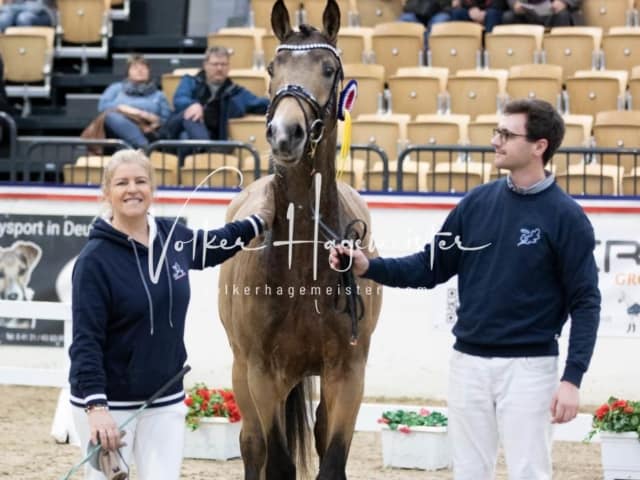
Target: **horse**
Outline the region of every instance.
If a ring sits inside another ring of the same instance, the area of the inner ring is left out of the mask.
[[[359,235],[344,233],[348,244],[360,243],[370,257],[377,256],[369,229],[353,226],[353,222],[371,223],[365,201],[349,186],[336,180],[338,93],[344,75],[336,45],[341,15],[335,0],[328,0],[323,15],[323,32],[305,24],[293,32],[289,22],[289,14],[282,0],[277,0],[272,9],[271,24],[280,44],[268,70],[271,77],[269,91],[271,100],[265,130],[276,172],[249,185],[229,204],[226,221],[244,218],[255,211],[260,201],[270,194],[275,214],[271,229],[221,266],[219,285],[219,313],[233,353],[232,383],[243,418],[240,440],[245,480],[295,480],[297,471],[306,474],[311,426],[307,415],[314,377],[320,377],[320,392],[313,430],[319,462],[318,480],[346,480],[346,462],[364,389],[365,366],[382,299],[381,287],[366,279],[350,277],[329,267],[327,247],[339,239],[350,224]]]

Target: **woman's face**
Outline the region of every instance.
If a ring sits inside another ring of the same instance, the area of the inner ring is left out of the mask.
[[[130,221],[141,217],[145,217],[152,201],[153,189],[150,179],[144,167],[134,163],[123,163],[117,167],[109,184],[105,196],[112,208],[114,219],[120,219]]]
[[[129,66],[128,73],[128,80],[134,83],[145,83],[149,81],[150,73],[149,68],[144,63],[138,62],[134,62]]]

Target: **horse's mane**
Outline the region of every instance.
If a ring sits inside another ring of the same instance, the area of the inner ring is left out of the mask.
[[[282,43],[286,43],[292,40],[303,41],[311,39],[314,36],[319,36],[323,41],[328,43],[327,38],[316,28],[310,25],[306,24],[301,24],[299,27],[299,31],[292,31],[287,35]]]

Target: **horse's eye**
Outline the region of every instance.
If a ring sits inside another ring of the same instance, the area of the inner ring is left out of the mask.
[[[328,78],[332,77],[334,75],[335,71],[335,69],[333,65],[329,64],[324,64],[323,67],[323,75]]]
[[[21,276],[25,274],[26,272],[26,268],[24,267],[20,267],[22,268],[19,268],[18,274]]]
[[[273,75],[273,62],[270,62],[266,69],[268,74],[272,77]]]

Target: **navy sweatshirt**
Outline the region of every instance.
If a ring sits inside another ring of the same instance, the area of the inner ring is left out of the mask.
[[[81,407],[97,403],[108,403],[111,409],[126,409],[137,408],[183,368],[187,355],[184,340],[185,318],[190,296],[188,271],[217,265],[230,258],[262,230],[261,220],[255,215],[244,220],[230,223],[217,230],[194,232],[178,222],[172,234],[173,221],[149,217],[151,249],[128,237],[100,218],[96,221],[74,267],[72,281],[73,340],[69,352],[71,360],[70,375],[71,403]],[[161,406],[179,402],[184,399],[183,383],[179,380],[152,406]],[[162,248],[166,246],[166,256],[162,258]],[[226,248],[219,247],[226,241]],[[153,255],[149,266],[150,251]]]
[[[460,305],[453,331],[456,338],[454,349],[468,354],[486,357],[514,357],[558,355],[557,339],[569,313],[572,318],[567,359],[562,379],[579,386],[593,354],[600,313],[600,296],[597,270],[593,254],[595,243],[593,228],[579,205],[553,182],[549,187],[537,193],[524,195],[510,189],[505,178],[478,187],[468,193],[450,213],[433,244],[427,244],[423,251],[406,257],[372,260],[365,277],[386,285],[398,287],[431,288],[457,274]]]

